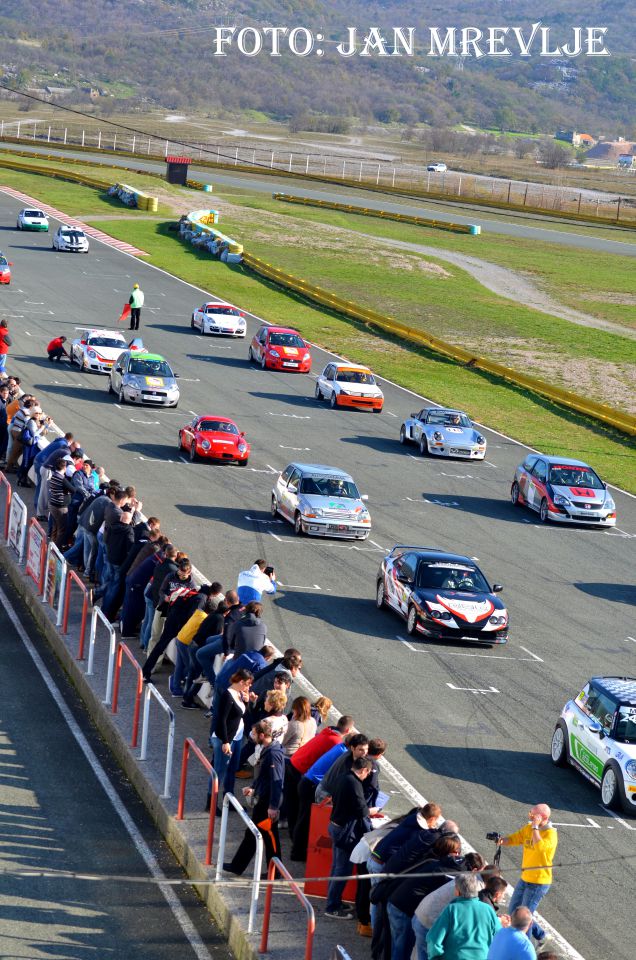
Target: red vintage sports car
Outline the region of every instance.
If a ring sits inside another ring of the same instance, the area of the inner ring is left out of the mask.
[[[248,361],[259,363],[263,369],[309,373],[311,366],[311,355],[310,348],[295,329],[263,325],[253,338],[248,351]]]
[[[250,453],[250,445],[246,440],[244,434],[231,419],[214,415],[203,415],[196,418],[179,430],[179,449],[187,451],[193,463],[198,457],[220,461],[235,461],[241,466],[247,466]]]

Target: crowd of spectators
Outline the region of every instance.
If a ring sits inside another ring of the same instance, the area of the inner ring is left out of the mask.
[[[0,383],[0,465],[7,474],[17,470],[20,485],[34,488],[34,510],[70,566],[84,576],[95,603],[128,641],[136,637],[146,656],[142,676],[149,682],[173,640],[175,653],[167,691],[186,710],[208,710],[212,763],[219,782],[218,815],[224,793],[234,794],[237,780],[253,780],[240,791],[264,840],[267,861],[281,854],[281,829],[289,832],[291,861],[307,860],[313,803],[331,801],[329,829],[333,853],[324,915],[339,920],[357,919],[357,933],[370,938],[373,960],[409,960],[415,951],[418,960],[523,960],[536,957],[545,936],[519,892],[510,914],[498,914],[507,886],[497,867],[476,853],[463,854],[458,825],[444,816],[438,804],[428,803],[391,822],[380,811],[387,798],[379,789],[379,761],[388,747],[385,740],[355,731],[353,716],[343,715],[333,725],[327,721],[332,702],[322,696],[312,704],[296,683],[303,663],[300,651],[292,646],[277,657],[264,615],[264,596],[277,593],[276,571],[260,558],[238,575],[236,588],[225,589],[220,582],[196,583],[190,558],[163,534],[158,517],[145,518],[135,488],[106,477],[69,432],[40,449],[37,441],[52,428],[34,396],[22,392],[19,378],[9,377]],[[224,871],[242,875],[255,854],[255,837],[248,828]],[[355,870],[359,875],[354,909],[342,903],[347,879]],[[530,833],[549,823],[549,808],[545,817],[529,827]],[[538,960],[550,960],[554,955],[543,951]],[[204,683],[212,698],[202,701]],[[513,834],[506,843],[523,842]]]

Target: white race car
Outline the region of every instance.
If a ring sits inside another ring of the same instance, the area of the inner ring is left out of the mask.
[[[77,328],[81,335],[72,341],[70,352],[70,363],[78,365],[83,372],[92,371],[109,374],[116,358],[126,350],[128,346],[126,339],[120,332],[105,329],[89,328]]]
[[[89,241],[84,231],[79,228],[62,224],[53,235],[52,244],[52,249],[59,252],[67,252],[88,253],[89,249]]]
[[[246,327],[245,314],[237,308],[229,304],[221,302],[207,302],[193,312],[191,319],[191,328],[200,330],[202,334],[219,335],[244,338],[246,334]]]
[[[418,445],[422,456],[453,457],[480,460],[485,459],[487,444],[486,439],[463,411],[445,408],[434,407],[423,409],[405,420],[401,426],[399,439],[402,444],[412,443]]]
[[[16,226],[18,230],[41,231],[48,232],[49,228],[49,221],[46,215],[42,210],[35,208],[25,208],[19,212],[17,219]]]

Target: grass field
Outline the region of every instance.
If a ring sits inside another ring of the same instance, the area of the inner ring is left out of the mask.
[[[216,295],[221,295],[268,320],[297,326],[307,338],[354,361],[369,363],[378,373],[438,402],[460,405],[479,421],[549,453],[559,453],[591,460],[606,479],[636,493],[633,440],[516,388],[416,348],[370,332],[365,327],[313,307],[246,273],[242,267],[229,267],[192,248],[181,244],[165,223],[138,219],[132,214],[119,220],[93,221],[95,225],[114,236],[134,243],[151,254],[148,261]],[[414,302],[426,293],[438,322],[443,322],[450,290],[472,298],[471,311],[463,310],[466,317],[478,308],[483,325],[502,323],[501,299],[470,287],[475,281],[445,264],[438,264],[449,276],[429,270],[430,261],[409,255],[406,259],[426,266],[404,271],[401,283],[393,280],[386,294],[398,303]],[[332,250],[314,244],[302,250],[288,249],[286,266],[296,265],[305,276],[318,260],[331,275],[320,278],[326,287],[338,281],[361,296],[365,291],[357,268],[338,264]],[[19,188],[43,200],[75,213],[89,201],[84,188],[20,174],[25,180]],[[597,354],[611,352],[611,342],[629,343],[620,337],[583,330],[582,335],[594,337],[594,342],[570,344],[566,333],[577,329],[565,323],[559,346],[565,355],[593,367]],[[248,247],[256,253],[266,252],[268,260],[276,262],[280,250],[267,246],[269,235],[250,237]],[[383,281],[395,271],[385,265],[367,265],[367,279],[381,275]],[[184,302],[184,324],[199,296],[195,291]],[[106,216],[112,208],[90,190],[94,212],[99,205]],[[410,286],[412,275],[418,276],[418,297],[401,287]],[[531,316],[514,321],[526,325],[533,320],[544,323],[540,315],[527,310]],[[473,325],[472,336],[489,336],[489,328]],[[232,223],[224,221],[223,226],[231,233]],[[545,335],[545,326],[540,326],[538,335]]]

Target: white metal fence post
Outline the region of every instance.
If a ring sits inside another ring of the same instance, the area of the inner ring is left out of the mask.
[[[67,128],[65,128],[64,133],[64,143],[66,146],[67,140]]]
[[[21,123],[19,120],[17,124],[17,129],[16,138],[19,139],[20,139],[20,129]]]
[[[343,163],[342,175],[342,179],[346,178],[345,177],[346,160],[344,160]]]
[[[396,186],[395,185],[396,173],[396,168],[393,168],[392,181],[392,187]]]
[[[227,824],[230,802],[245,823],[247,828],[252,832],[256,840],[256,853],[254,861],[253,881],[250,897],[250,906],[247,930],[250,934],[253,930],[260,889],[260,881],[264,844],[262,835],[247,813],[233,794],[226,793],[223,802],[216,871],[215,880],[220,880],[222,875],[227,833]]]
[[[132,140],[132,145],[131,152],[134,153],[135,151],[136,137],[134,134]]]
[[[147,683],[145,691],[142,727],[142,739],[139,760],[144,762],[147,758],[149,726],[150,704],[151,698],[154,697],[158,704],[167,714],[169,718],[169,727],[164,780],[164,791],[161,798],[169,798],[172,773],[175,731],[175,720],[174,713],[157,689],[152,683]]]
[[[98,133],[98,139],[97,148],[98,150],[101,149],[101,130],[99,130]]]

